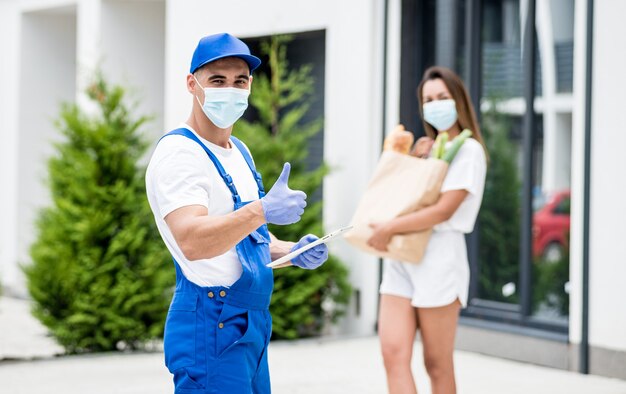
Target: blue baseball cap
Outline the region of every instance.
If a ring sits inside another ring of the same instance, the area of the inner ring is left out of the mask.
[[[248,65],[251,73],[261,64],[261,60],[251,54],[247,45],[239,39],[227,33],[222,33],[204,37],[200,40],[193,54],[190,69],[190,73],[194,73],[199,68],[206,64],[216,60],[228,57],[237,57],[243,59]]]

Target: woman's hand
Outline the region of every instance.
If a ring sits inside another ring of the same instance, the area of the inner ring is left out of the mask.
[[[389,222],[384,223],[371,223],[369,227],[373,229],[373,233],[371,237],[367,240],[367,244],[371,247],[377,250],[385,252],[387,251],[387,246],[390,241],[392,236],[394,235],[390,228],[388,224]]]
[[[410,153],[410,155],[422,158],[425,158],[429,156],[430,152],[435,141],[431,138],[426,136],[418,139]]]

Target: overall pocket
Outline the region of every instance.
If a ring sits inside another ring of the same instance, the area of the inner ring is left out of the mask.
[[[259,228],[258,230],[252,232],[249,236],[252,242],[247,246],[249,247],[248,252],[250,255],[250,257],[257,256],[262,264],[265,265],[271,262],[271,259],[269,246],[271,241],[268,232],[268,235],[263,234],[263,228]]]
[[[165,363],[170,372],[172,372],[181,368],[191,366],[195,364],[196,337],[196,313],[198,298],[197,293],[189,293],[181,292],[174,294],[165,323],[164,340],[164,345]]]
[[[220,357],[225,353],[238,344],[246,342],[246,338],[249,331],[249,317],[247,309],[237,307],[226,304],[224,304],[218,321],[218,326],[216,334],[216,354]]]

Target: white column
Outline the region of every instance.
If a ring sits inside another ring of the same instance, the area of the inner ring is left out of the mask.
[[[585,104],[588,93],[585,89],[586,79],[586,37],[587,31],[586,18],[587,0],[579,0],[575,2],[574,47],[573,113],[572,126],[571,211],[570,246],[570,294],[569,333],[570,343],[579,344],[581,339],[582,321],[582,256],[584,185],[584,162]]]
[[[591,177],[589,253],[590,270],[589,279],[589,341],[592,346],[626,353],[626,314],[621,294],[626,276],[626,244],[624,240],[624,221],[626,217],[626,206],[623,199],[626,194],[626,179],[623,162],[626,143],[626,133],[624,129],[624,114],[623,93],[626,89],[626,79],[623,74],[626,69],[626,53],[623,49],[623,38],[626,34],[626,26],[622,16],[626,14],[626,2],[611,0],[595,0],[594,5],[592,92],[587,93],[592,95],[591,136]]]

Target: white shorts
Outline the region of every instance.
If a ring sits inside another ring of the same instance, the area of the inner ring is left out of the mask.
[[[419,264],[404,263],[399,261],[385,260],[383,270],[383,277],[380,287],[380,294],[386,294],[411,299],[411,305],[416,308],[434,308],[449,305],[458,299],[464,308],[467,304],[467,285],[465,280],[457,275],[453,272],[448,272],[445,276],[431,275],[431,272],[425,272],[424,267]]]

